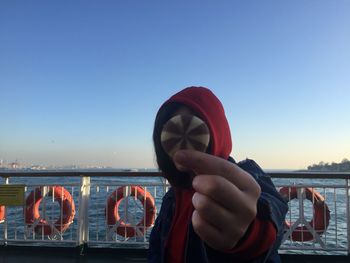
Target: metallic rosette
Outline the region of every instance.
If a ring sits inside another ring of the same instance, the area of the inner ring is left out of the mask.
[[[199,151],[206,152],[209,142],[210,138],[210,134],[208,126],[206,125],[204,121],[197,117],[192,115],[176,115],[169,120],[164,126],[161,135],[161,143],[163,148],[167,154],[171,157],[180,149],[190,149]]]

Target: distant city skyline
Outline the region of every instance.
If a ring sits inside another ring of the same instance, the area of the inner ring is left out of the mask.
[[[21,162],[17,160],[13,161],[8,161],[0,159],[0,168],[15,169],[31,169],[35,170],[54,169],[111,169],[153,169],[157,169],[157,167],[121,167],[101,165],[81,164],[82,165],[72,164],[65,164],[61,165],[55,164],[47,164],[33,163],[29,163],[25,161]],[[285,169],[279,168],[265,168],[265,170],[300,170],[307,169],[312,166],[323,166],[335,164],[339,164],[343,162],[349,162],[347,158],[344,158],[340,161],[333,161],[327,162],[321,161],[317,163],[310,164],[306,167],[301,167],[297,169],[288,168],[290,169],[283,168]]]
[[[180,1],[174,2],[86,1],[82,3],[67,1],[39,1],[32,2],[3,1],[0,5],[0,147],[0,159],[30,164],[51,165],[108,166],[118,168],[156,168],[152,139],[153,122],[159,106],[170,96],[185,87],[194,85],[209,87],[223,103],[232,132],[233,144],[232,156],[237,160],[248,158],[255,159],[264,169],[305,169],[308,165],[321,162],[338,162],[345,158],[350,159],[350,48],[350,1],[238,1]]]

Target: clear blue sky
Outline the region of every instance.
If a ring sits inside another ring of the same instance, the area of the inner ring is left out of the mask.
[[[223,102],[232,131],[234,148],[232,154],[236,159],[253,158],[265,168],[305,168],[309,163],[339,161],[350,156],[350,1],[343,0],[331,1],[144,1],[20,1],[0,1],[0,158],[8,162],[18,159],[21,163],[50,164],[106,165],[116,167],[155,167],[151,136],[154,118],[160,104],[172,94],[187,86],[200,85],[209,87]]]

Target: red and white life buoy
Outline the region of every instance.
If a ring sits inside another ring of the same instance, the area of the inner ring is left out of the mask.
[[[73,199],[71,195],[64,187],[60,186],[50,186],[48,190],[47,196],[54,196],[54,200],[57,201],[60,206],[61,214],[60,216],[53,225],[49,224],[46,220],[42,218],[39,211],[39,207],[42,200],[43,196],[41,188],[37,188],[29,194],[26,199],[25,218],[25,223],[28,225],[36,225],[34,229],[36,233],[47,235],[51,235],[55,231],[62,233],[67,230],[71,223],[73,222],[75,214],[75,207]]]
[[[137,235],[137,231],[143,235],[146,229],[153,225],[154,223],[156,212],[155,201],[151,194],[140,186],[134,186],[130,186],[130,191],[129,195],[135,197],[142,203],[144,210],[144,216],[136,226],[125,222],[122,220],[119,214],[118,209],[122,199],[128,196],[124,195],[125,187],[121,187],[111,193],[109,197],[108,196],[106,211],[107,215],[107,225],[113,225],[118,224],[118,227],[116,229],[117,234],[124,237],[132,237]]]
[[[5,206],[0,206],[0,223],[4,222],[5,218]]]
[[[313,203],[313,217],[309,224],[315,231],[319,235],[324,233],[328,227],[330,218],[330,211],[327,205],[323,196],[318,192],[312,188],[305,188],[305,197]],[[290,238],[294,241],[310,241],[316,238],[311,233],[304,224],[303,226],[298,226],[292,233]],[[287,200],[298,199],[297,188],[295,187],[283,187],[279,191],[283,198]],[[285,224],[288,229],[292,228],[293,223],[285,220]]]

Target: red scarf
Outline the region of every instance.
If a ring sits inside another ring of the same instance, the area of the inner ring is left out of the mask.
[[[169,232],[168,238],[165,246],[166,256],[166,262],[173,263],[180,263],[184,262],[185,247],[186,245],[188,228],[191,221],[192,215],[194,208],[192,204],[192,197],[194,193],[194,189],[179,189],[175,188],[176,204],[175,213],[173,219],[172,226]]]

